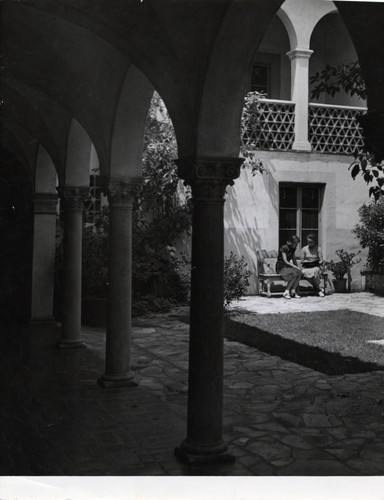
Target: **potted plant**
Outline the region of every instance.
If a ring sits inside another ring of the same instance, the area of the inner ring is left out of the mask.
[[[350,291],[352,279],[351,274],[351,269],[353,266],[361,261],[361,259],[354,259],[357,254],[355,253],[349,253],[342,249],[338,249],[336,253],[340,260],[335,262],[334,260],[326,261],[324,263],[324,268],[329,270],[333,273],[334,277],[333,282],[335,292],[339,293],[343,293],[347,291],[347,280],[348,282],[348,291]]]
[[[356,225],[353,231],[363,248],[367,248],[368,252],[366,266],[362,274],[365,278],[365,287],[367,291],[371,291],[380,294],[384,294],[384,197],[361,206],[359,212],[360,223]]]

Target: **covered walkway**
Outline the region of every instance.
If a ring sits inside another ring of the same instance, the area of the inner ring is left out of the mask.
[[[134,374],[138,387],[103,389],[95,383],[103,371],[105,334],[102,328],[83,328],[83,338],[89,348],[82,350],[61,350],[56,347],[59,331],[10,327],[3,328],[1,339],[1,373],[0,440],[1,444],[0,475],[238,475],[342,475],[381,475],[384,449],[384,371],[331,376],[264,353],[240,343],[225,341],[224,414],[224,436],[236,460],[235,464],[195,466],[182,466],[174,456],[174,449],[185,436],[187,400],[188,308],[178,308],[167,314],[148,315],[134,320],[132,353]],[[364,312],[379,316],[384,316],[384,298],[363,293],[330,296],[325,299],[308,297],[300,301],[301,310],[317,310],[359,308],[364,304]],[[283,314],[298,306],[298,301],[249,297],[235,304],[258,314],[280,310]]]

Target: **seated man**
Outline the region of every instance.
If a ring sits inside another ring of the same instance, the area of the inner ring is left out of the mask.
[[[320,267],[323,261],[320,247],[317,245],[316,238],[315,234],[309,234],[306,239],[308,245],[302,248],[302,268],[303,277],[307,279],[313,286],[315,291],[320,297],[324,297],[324,293],[322,291],[320,287],[321,273],[321,269]]]

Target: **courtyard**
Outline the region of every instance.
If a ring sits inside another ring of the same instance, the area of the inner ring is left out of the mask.
[[[101,328],[83,327],[82,335],[88,349],[59,350],[56,346],[60,330],[17,326],[3,327],[2,344],[1,430],[0,435],[3,452],[0,459],[0,475],[148,476],[382,476],[382,458],[384,450],[384,403],[383,388],[384,372],[381,368],[333,375],[272,355],[239,341],[225,340],[224,372],[224,436],[236,461],[227,465],[183,466],[174,456],[174,449],[186,436],[188,344],[188,307],[179,307],[166,314],[150,314],[134,319],[132,355],[136,387],[103,389],[96,384],[104,369],[105,331]],[[257,297],[247,297],[233,304],[232,310],[246,310],[250,316],[261,318],[267,314],[286,315],[299,311],[309,315],[323,311],[355,312],[381,318],[384,314],[384,298],[363,292],[352,294],[337,294],[325,298],[307,297],[298,301]],[[374,347],[381,352],[383,345],[377,342]]]

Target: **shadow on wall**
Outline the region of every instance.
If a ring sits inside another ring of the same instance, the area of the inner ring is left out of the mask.
[[[278,214],[278,191],[277,184],[273,178],[272,173],[258,174],[254,176],[247,170],[243,168],[239,179],[235,182],[235,186],[227,190],[225,213],[225,254],[228,255],[232,251],[240,257],[244,256],[251,272],[250,285],[247,293],[251,295],[258,293],[257,268],[257,250],[264,249],[267,240],[276,239],[271,236],[266,237],[267,233],[277,231],[277,227],[268,226],[265,221],[270,219],[270,209],[274,214]],[[266,248],[269,251],[275,248]]]

